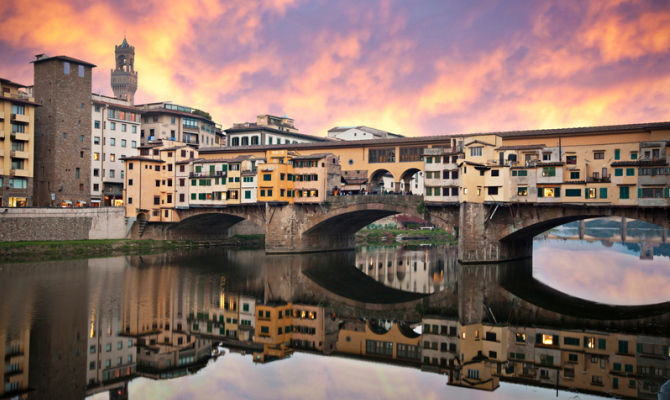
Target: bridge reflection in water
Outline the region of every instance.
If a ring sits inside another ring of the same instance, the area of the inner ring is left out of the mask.
[[[572,297],[534,280],[530,263],[461,266],[456,263],[453,246],[428,249],[348,252],[325,254],[266,256],[263,251],[235,251],[211,250],[155,255],[9,265],[0,269],[0,337],[4,342],[0,354],[5,360],[5,384],[0,395],[30,398],[77,398],[108,391],[111,398],[128,398],[128,383],[138,376],[161,381],[197,372],[208,364],[217,342],[257,363],[286,359],[300,352],[360,358],[412,367],[439,374],[451,385],[494,391],[504,381],[618,396],[651,398],[670,373],[670,303],[633,306],[611,306]]]

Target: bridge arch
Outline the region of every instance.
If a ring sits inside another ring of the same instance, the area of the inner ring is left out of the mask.
[[[413,177],[417,174],[423,174],[422,170],[418,168],[407,168],[401,175],[400,180],[403,184],[404,188],[404,193],[407,194],[418,193],[419,188],[415,188],[411,187],[411,181]]]
[[[368,193],[375,194],[381,194],[387,191],[392,192],[395,190],[396,179],[392,172],[384,168],[380,168],[373,171],[370,175],[368,181]],[[390,174],[393,182],[393,187],[385,187],[383,182],[383,178]]]
[[[459,261],[466,263],[497,262],[532,257],[532,237],[552,228],[569,222],[600,217],[622,217],[644,221],[660,226],[666,229],[670,228],[670,209],[662,207],[648,208],[617,206],[605,206],[569,204],[507,204],[503,205],[464,203],[461,206],[459,248]]]

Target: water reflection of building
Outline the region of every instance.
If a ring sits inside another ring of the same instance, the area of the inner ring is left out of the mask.
[[[356,253],[356,267],[361,271],[386,286],[405,291],[430,294],[443,290],[451,284],[455,283],[457,276],[457,250],[456,245],[444,248],[424,248],[417,250],[393,247],[387,248],[363,248]]]
[[[3,378],[3,384],[0,388],[0,398],[19,398],[24,399],[30,390],[29,381],[30,336],[30,321],[26,317],[21,323],[10,326],[6,321],[0,321],[0,360],[4,361],[0,365],[0,374]]]
[[[136,373],[136,354],[137,350],[133,338],[123,337],[123,325],[121,319],[121,304],[114,299],[122,285],[126,264],[126,257],[89,259],[89,285],[92,289],[92,297],[89,302],[88,321],[88,345],[86,355],[86,367],[87,395],[107,391],[114,394],[114,398],[127,398],[127,383]]]
[[[499,380],[626,397],[652,398],[669,375],[670,355],[668,348],[670,338],[639,336],[621,333],[485,324],[462,325],[452,319],[433,316],[423,318],[423,365],[426,369],[449,373],[449,384],[482,389],[494,390]]]
[[[263,362],[284,358],[297,349],[312,351],[328,354],[334,350],[337,330],[333,319],[325,315],[324,307],[316,305],[280,302],[272,302],[265,304],[256,304],[256,335],[254,341],[263,346],[263,350],[254,353],[254,361]]]
[[[336,346],[337,352],[361,357],[390,360],[417,365],[421,362],[420,335],[415,332],[406,324],[397,322],[385,323],[373,320],[364,320],[353,318],[343,320],[340,328]]]

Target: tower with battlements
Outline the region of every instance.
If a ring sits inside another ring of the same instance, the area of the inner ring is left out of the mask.
[[[135,53],[134,46],[130,46],[124,36],[122,44],[115,46],[115,69],[111,71],[111,84],[113,91],[115,97],[125,99],[134,105],[134,95],[137,89],[138,76],[134,68],[134,59]]]

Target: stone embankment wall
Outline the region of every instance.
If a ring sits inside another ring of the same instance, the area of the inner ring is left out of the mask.
[[[103,239],[120,239],[126,237],[126,231],[124,209],[119,207],[110,207],[106,208],[86,208],[72,209],[50,208],[0,208],[0,241],[25,241]]]

